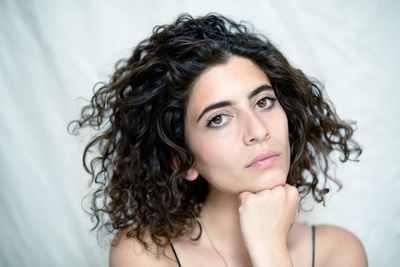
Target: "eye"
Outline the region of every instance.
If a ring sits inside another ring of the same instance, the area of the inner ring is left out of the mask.
[[[272,107],[273,106],[276,99],[269,97],[264,97],[260,99],[256,104],[256,106],[262,109],[268,109]]]
[[[224,114],[218,114],[209,119],[207,123],[207,127],[213,128],[217,128],[221,127],[226,124],[226,123],[228,120],[228,115]]]

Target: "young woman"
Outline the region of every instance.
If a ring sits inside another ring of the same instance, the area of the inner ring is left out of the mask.
[[[323,202],[328,190],[325,186],[327,179],[338,182],[329,175],[329,156],[332,151],[341,152],[343,161],[348,161],[353,154],[358,157],[362,149],[351,139],[353,132],[351,125],[339,119],[332,106],[323,94],[322,86],[304,75],[301,70],[294,68],[267,38],[250,30],[246,25],[236,23],[216,13],[202,17],[180,16],[173,24],[155,27],[152,36],[140,43],[129,58],[118,63],[110,82],[101,85],[95,92],[90,105],[83,108],[78,128],[89,126],[100,131],[85,148],[84,164],[98,187],[92,198],[92,211],[97,223],[95,227],[104,227],[115,235],[110,252],[110,267],[141,266],[252,266],[256,267],[279,266],[367,266],[365,251],[359,240],[346,230],[330,225],[310,226],[296,223],[297,212],[301,199],[310,193],[317,202]],[[87,165],[88,157],[94,148],[98,152]]]

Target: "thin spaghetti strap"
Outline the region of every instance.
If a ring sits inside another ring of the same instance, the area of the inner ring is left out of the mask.
[[[316,228],[315,230],[315,225],[310,226],[312,227],[312,267],[316,266],[315,265],[315,232]]]
[[[182,267],[181,263],[180,262],[174,247],[172,243],[170,241],[170,245],[172,249],[172,250],[177,262],[178,266],[178,267]]]

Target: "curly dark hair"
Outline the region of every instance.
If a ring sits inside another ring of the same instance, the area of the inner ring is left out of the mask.
[[[89,104],[82,109],[80,119],[72,121],[68,127],[75,125],[71,132],[77,133],[80,128],[89,127],[99,131],[84,148],[83,163],[85,168],[92,176],[91,184],[97,187],[91,198],[91,213],[96,223],[93,229],[106,227],[111,233],[127,228],[126,236],[137,238],[147,249],[149,244],[144,237],[147,233],[158,247],[166,247],[170,240],[192,232],[209,190],[208,184],[202,176],[191,182],[182,178],[193,163],[193,158],[185,142],[184,129],[185,110],[193,83],[207,68],[224,63],[233,55],[249,59],[265,72],[288,119],[291,156],[287,183],[298,188],[302,198],[310,193],[317,202],[324,202],[324,197],[329,191],[326,184],[327,180],[333,180],[340,188],[341,184],[328,172],[331,161],[331,152],[339,152],[341,161],[356,160],[362,151],[359,145],[352,139],[354,122],[345,122],[338,117],[331,102],[327,100],[321,83],[305,76],[302,71],[291,66],[288,61],[266,37],[257,33],[246,23],[237,23],[223,16],[213,13],[202,17],[194,18],[187,14],[179,16],[174,23],[155,27],[151,36],[138,44],[130,57],[119,61],[109,82],[97,84],[94,88],[94,95]],[[177,169],[171,167],[172,156],[177,160]]]

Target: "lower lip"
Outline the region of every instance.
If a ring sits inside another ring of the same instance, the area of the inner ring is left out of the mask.
[[[255,163],[248,167],[248,168],[253,169],[263,169],[268,168],[274,165],[275,163],[278,159],[279,155],[275,155],[277,156],[272,156],[265,159],[259,161]]]

